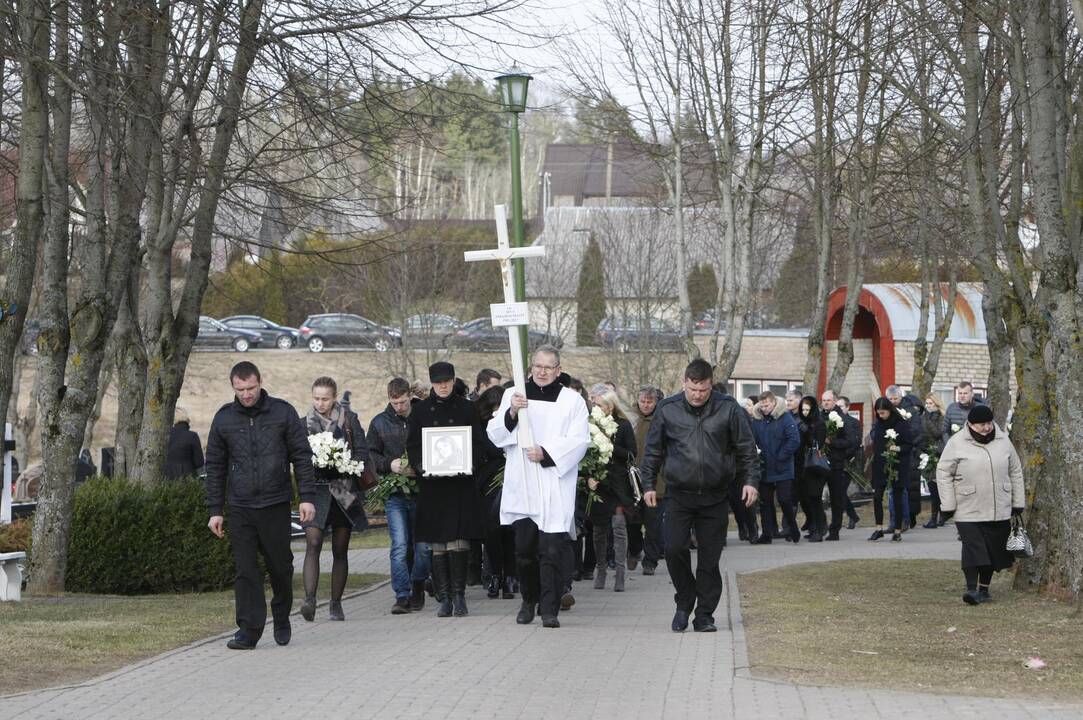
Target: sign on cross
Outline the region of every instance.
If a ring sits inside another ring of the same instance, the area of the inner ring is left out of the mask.
[[[524,352],[519,327],[530,325],[527,303],[516,303],[516,290],[512,259],[545,256],[545,247],[535,246],[520,248],[512,248],[509,243],[508,236],[506,206],[496,204],[495,211],[498,245],[497,249],[465,252],[464,257],[467,262],[498,260],[500,264],[505,303],[491,305],[492,321],[494,326],[505,326],[508,331],[514,385],[516,392],[526,396],[525,381]],[[533,447],[534,443],[526,409],[519,412],[517,430],[519,447],[523,449]],[[533,469],[534,463],[527,462],[526,467]]]

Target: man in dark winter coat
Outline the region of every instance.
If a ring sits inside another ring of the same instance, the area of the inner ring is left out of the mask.
[[[170,433],[166,455],[165,470],[165,478],[171,480],[176,480],[195,475],[204,464],[204,456],[198,435],[190,429],[190,421],[187,411],[177,406],[174,416],[174,425]]]
[[[275,642],[286,646],[291,636],[289,617],[292,606],[293,555],[290,548],[291,525],[290,506],[294,494],[289,469],[291,463],[297,479],[300,498],[299,513],[302,524],[313,520],[315,491],[312,454],[304,424],[292,406],[262,390],[259,369],[249,361],[235,364],[229,375],[236,399],[217,411],[208,436],[206,493],[210,519],[207,526],[218,538],[225,538],[223,508],[228,499],[230,518],[230,541],[238,573],[234,587],[238,631],[226,646],[232,649],[253,649],[261,637],[266,621],[266,602],[257,552],[261,554],[267,567],[273,592],[271,603]]]
[[[776,493],[783,513],[785,538],[796,544],[800,539],[800,532],[797,527],[795,513],[795,462],[794,457],[800,446],[800,434],[797,421],[769,390],[760,395],[752,416],[752,431],[759,453],[761,473],[760,488],[762,495],[760,510],[761,516],[762,536],[753,540],[753,544],[770,544],[777,530],[774,500]]]
[[[885,394],[898,409],[907,423],[912,438],[921,438],[924,432],[922,416],[924,412],[924,403],[915,395],[911,393],[904,394],[899,387],[894,385],[888,387]],[[918,468],[920,461],[920,453],[914,451],[911,455],[911,464],[907,491],[910,511],[909,528],[915,527],[921,508],[921,474]]]
[[[846,465],[853,453],[855,447],[861,443],[861,433],[859,423],[846,421],[848,417],[844,411],[837,407],[838,398],[834,390],[826,388],[821,397],[822,407],[827,428],[827,457],[831,470],[828,487],[830,496],[831,512],[831,520],[826,541],[839,541],[839,533],[847,506],[849,479],[846,469]]]
[[[954,433],[966,427],[967,420],[969,412],[977,405],[986,405],[982,399],[975,396],[971,382],[963,381],[956,386],[956,394],[957,400],[949,405],[945,413],[946,426],[944,436],[945,444]]]
[[[658,499],[654,484],[659,472],[665,470],[668,504],[665,532],[667,568],[676,591],[676,611],[670,626],[674,632],[683,632],[687,627],[690,614],[695,610],[694,631],[713,632],[717,630],[713,615],[721,596],[722,582],[719,564],[726,532],[729,482],[735,474],[743,485],[743,499],[750,508],[758,497],[758,469],[757,454],[747,414],[733,398],[715,391],[712,386],[713,369],[706,361],[697,358],[685,369],[682,393],[664,399],[656,406],[640,466],[646,506],[656,508]],[[696,574],[692,572],[688,536],[695,527],[698,555]]]
[[[395,491],[386,501],[384,506],[391,543],[390,551],[391,585],[396,598],[391,614],[403,614],[423,610],[425,599],[424,584],[429,575],[431,551],[427,543],[415,541],[416,519],[416,497]],[[411,477],[415,471],[402,459],[406,451],[408,423],[413,404],[420,401],[411,399],[409,382],[402,378],[394,378],[387,385],[388,404],[384,411],[371,420],[368,436],[369,454],[376,473],[381,476],[395,474]]]

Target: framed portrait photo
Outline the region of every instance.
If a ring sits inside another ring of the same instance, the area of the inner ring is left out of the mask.
[[[428,427],[422,429],[422,469],[427,476],[453,476],[472,473],[472,428],[468,426],[452,426],[450,427]]]

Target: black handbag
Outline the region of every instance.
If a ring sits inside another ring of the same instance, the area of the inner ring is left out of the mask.
[[[825,474],[829,474],[831,469],[830,464],[827,458],[816,443],[815,443],[807,449],[804,461],[804,466],[805,470]]]

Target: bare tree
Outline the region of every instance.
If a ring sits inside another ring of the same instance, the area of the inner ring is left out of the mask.
[[[877,81],[873,74],[873,37],[882,35],[880,57],[892,51],[894,14],[890,12],[878,17],[875,12],[876,3],[870,3],[865,9],[862,20],[862,43],[870,49],[857,60],[856,95],[853,113],[856,117],[844,187],[849,212],[846,225],[849,254],[847,268],[847,295],[840,333],[835,366],[828,381],[829,387],[841,387],[855,356],[852,337],[864,275],[864,262],[877,206],[882,199],[879,186],[883,148],[894,114],[886,105],[887,82]]]
[[[6,257],[2,295],[5,302],[19,308],[15,315],[0,323],[0,418],[7,418],[13,383],[17,381],[15,362],[30,300],[34,276],[45,223],[44,200],[40,189],[44,186],[46,169],[45,163],[48,131],[48,48],[49,44],[48,3],[37,0],[20,0],[17,5],[17,25],[15,38],[5,30],[0,37],[5,57],[16,56],[20,70],[21,104],[18,149],[18,173],[16,183],[16,205],[17,219],[13,243]],[[0,79],[8,80],[1,72]]]

